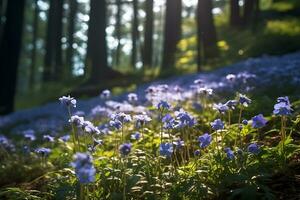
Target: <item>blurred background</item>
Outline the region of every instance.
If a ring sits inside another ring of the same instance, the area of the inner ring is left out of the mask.
[[[300,50],[300,0],[294,0],[0,0],[0,15],[1,19],[0,34],[1,49],[0,58],[0,114],[7,114],[15,110],[38,106],[57,99],[61,95],[70,94],[84,99],[98,94],[105,89],[112,89],[114,94],[119,94],[125,91],[132,91],[139,85],[147,82],[172,76],[213,70],[250,57],[273,55],[280,55]]]

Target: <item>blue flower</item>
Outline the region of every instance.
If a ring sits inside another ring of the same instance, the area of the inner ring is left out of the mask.
[[[292,111],[290,102],[288,97],[287,96],[285,97],[278,97],[277,100],[278,103],[274,105],[274,109],[273,113],[276,115],[286,116],[291,114]]]
[[[264,115],[260,114],[258,115],[257,115],[252,118],[252,127],[255,128],[261,128],[265,126],[267,122],[267,120],[262,116]]]
[[[106,99],[110,98],[111,93],[110,92],[109,90],[103,90],[100,95],[100,96],[102,99]]]
[[[260,150],[259,146],[255,143],[253,143],[249,145],[247,149],[248,151],[249,152],[253,154],[259,154]]]
[[[228,109],[234,110],[236,107],[238,103],[238,101],[236,100],[230,100],[226,102],[226,105],[230,108]]]
[[[133,140],[140,140],[141,136],[142,135],[138,132],[137,132],[133,134],[132,133],[131,138]]]
[[[200,142],[200,147],[203,148],[207,147],[210,143],[211,143],[212,139],[211,135],[207,133],[204,134],[198,137],[198,141]]]
[[[90,154],[86,153],[76,153],[74,156],[74,160],[71,164],[71,166],[75,168],[75,172],[77,177],[78,178],[80,183],[85,184],[90,183],[95,181],[95,175],[96,171],[93,165],[92,161],[92,157]]]
[[[133,117],[136,122],[136,126],[138,127],[142,126],[151,121],[151,119],[148,115],[144,114],[139,114],[141,115],[137,115],[133,116]]]
[[[117,129],[121,129],[122,127],[122,123],[118,120],[111,120],[109,123],[110,126],[116,128]]]
[[[198,149],[194,151],[194,155],[197,156],[201,155],[200,154],[200,150]]]
[[[279,102],[281,103],[278,103],[274,105],[274,109],[273,113],[276,115],[285,116],[290,115],[292,110],[290,106],[291,105],[289,105],[284,102]]]
[[[128,97],[128,101],[132,103],[137,102],[138,101],[138,97],[137,94],[133,93],[129,93],[127,97]]]
[[[246,107],[251,103],[251,99],[249,99],[246,95],[240,94],[239,95],[238,100],[240,104]]]
[[[228,104],[224,104],[220,103],[218,104],[214,104],[213,108],[214,110],[218,110],[221,114],[223,114],[230,109],[229,108],[227,105]]]
[[[163,126],[165,129],[172,129],[174,126],[174,121],[175,121],[173,117],[169,114],[167,114],[162,118]]]
[[[51,149],[42,147],[40,148],[38,148],[34,151],[38,154],[39,154],[44,157],[49,155],[51,153]]]
[[[170,108],[170,104],[169,106],[168,102],[161,100],[157,105],[157,109],[162,110],[169,110]]]
[[[70,139],[70,135],[63,135],[65,136],[60,136],[62,137],[58,138],[64,142],[66,142]]]
[[[30,129],[28,130],[23,131],[24,138],[28,140],[32,141],[36,140],[35,131]]]
[[[121,145],[120,144],[119,150],[121,155],[125,156],[129,154],[131,151],[131,144],[129,143],[125,143]]]
[[[288,104],[286,105],[290,105],[290,102],[288,97],[286,96],[284,97],[279,97],[277,98],[277,102],[280,103],[282,102]]]
[[[54,142],[54,137],[53,137],[49,135],[44,135],[43,138],[45,141],[50,142]]]
[[[196,123],[196,119],[182,109],[180,111],[176,111],[175,113],[177,122],[179,123],[175,125],[177,129],[178,128],[183,128],[187,126],[190,127],[194,126]]]
[[[84,118],[76,115],[73,116],[72,115],[69,121],[71,123],[77,127],[80,128],[82,125],[84,121]]]
[[[247,125],[248,125],[248,122],[245,118],[243,121],[242,119],[242,124]]]
[[[76,105],[76,99],[72,98],[74,97],[66,96],[62,96],[64,97],[60,97],[59,100],[61,103],[62,104],[68,107],[74,107],[75,109]]]
[[[227,158],[231,160],[235,158],[234,152],[229,148],[227,148],[229,147],[225,148],[225,151]]]
[[[160,155],[164,156],[169,157],[172,155],[173,151],[173,147],[172,143],[161,143],[160,145],[159,152],[160,150]]]
[[[185,144],[183,140],[179,139],[173,142],[173,143],[177,149],[181,149]]]
[[[212,122],[211,123],[211,127],[215,130],[220,130],[224,129],[224,123],[219,119],[217,119]]]

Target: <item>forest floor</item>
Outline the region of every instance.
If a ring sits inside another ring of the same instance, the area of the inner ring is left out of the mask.
[[[293,53],[281,56],[266,56],[258,58],[250,58],[241,62],[209,72],[186,75],[174,77],[163,80],[159,80],[138,86],[136,90],[131,92],[137,93],[139,97],[143,97],[145,93],[145,89],[151,85],[166,84],[171,87],[178,86],[182,87],[186,91],[190,90],[189,86],[195,79],[202,79],[205,83],[206,87],[216,90],[220,93],[227,97],[236,92],[236,87],[225,78],[229,74],[234,74],[238,79],[247,80],[247,85],[245,82],[244,92],[248,95],[256,99],[253,105],[252,111],[264,113],[271,109],[267,105],[272,106],[273,101],[276,97],[286,95],[290,97],[292,101],[300,98],[300,93],[299,89],[300,83],[300,52]],[[59,104],[58,100],[55,102],[49,103],[43,106],[18,111],[7,116],[0,117],[0,128],[2,133],[7,133],[16,132],[28,129],[34,129],[41,132],[55,132],[62,130],[67,121],[65,112]],[[105,101],[98,96],[92,98],[83,100],[78,99],[78,112],[87,116],[91,113],[92,109],[100,105],[104,105]],[[120,102],[126,101],[128,92],[112,97],[110,100]],[[244,86],[239,83],[238,87]],[[140,99],[141,102],[146,99]],[[220,101],[223,101],[221,96]],[[264,104],[259,103],[264,101]]]

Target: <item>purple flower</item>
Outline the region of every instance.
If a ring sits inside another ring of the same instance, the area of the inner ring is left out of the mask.
[[[200,150],[198,149],[194,151],[194,155],[197,156],[201,155],[200,154]]]
[[[212,122],[211,123],[211,127],[215,130],[220,130],[224,129],[224,123],[219,119],[217,119]]]
[[[170,108],[170,104],[169,106],[168,102],[161,100],[157,105],[157,109],[162,110],[169,110]]]
[[[35,131],[31,129],[30,129],[23,131],[23,135],[25,139],[32,141],[36,140]]]
[[[200,142],[200,147],[203,148],[207,147],[211,142],[212,140],[211,134],[210,136],[208,133],[206,133],[204,134],[203,135],[198,137],[198,142]]]
[[[120,144],[119,150],[121,155],[126,156],[131,152],[131,146],[133,146],[129,143],[125,143],[121,145]]]
[[[212,95],[213,91],[212,89],[204,87],[199,88],[197,89],[197,93],[200,94],[207,96],[208,96]]]
[[[44,135],[43,138],[45,141],[50,142],[54,142],[54,137],[53,137],[49,135]]]
[[[72,115],[69,121],[71,123],[77,127],[80,128],[82,125],[84,121],[84,118],[82,117],[80,117],[76,115],[73,116]]]
[[[261,128],[265,126],[267,122],[267,120],[262,116],[264,115],[260,114],[258,115],[257,115],[252,118],[252,127],[255,128]]]
[[[93,125],[90,121],[85,121],[82,123],[82,127],[81,127],[86,133],[93,134],[100,134],[100,132],[98,128]]]
[[[62,96],[64,97],[60,97],[59,100],[61,103],[62,104],[68,107],[72,107],[71,106],[75,108],[76,106],[76,99],[72,98],[74,97],[66,96]]]
[[[188,113],[182,109],[180,111],[176,111],[175,113],[176,117],[176,121],[178,122],[175,126],[175,128],[179,128],[190,127],[194,126],[196,123],[196,119],[193,117]]]
[[[74,156],[74,160],[71,164],[71,166],[75,168],[75,172],[77,177],[78,178],[80,183],[85,184],[90,183],[95,181],[95,175],[96,171],[93,165],[92,161],[92,157],[90,154],[86,153],[76,153]]]
[[[230,108],[228,109],[234,110],[236,107],[238,103],[238,101],[236,100],[230,100],[226,102],[226,105]]]
[[[244,106],[247,107],[249,107],[247,106],[251,103],[251,99],[249,99],[246,95],[240,94],[239,93],[238,99],[239,103]]]
[[[235,158],[234,152],[229,148],[227,148],[229,147],[225,148],[225,151],[227,158],[231,160]]]
[[[104,99],[109,99],[111,94],[112,93],[108,90],[103,90],[100,95],[101,98]]]
[[[169,157],[172,155],[173,151],[173,147],[172,143],[161,143],[160,145],[159,152],[160,150],[160,155],[164,156]]]
[[[132,103],[134,103],[138,101],[138,97],[137,94],[133,93],[129,93],[127,97],[128,97],[128,101]]]
[[[218,111],[222,114],[223,114],[230,109],[229,108],[227,105],[228,104],[224,104],[220,103],[218,104],[214,104],[213,109]]]
[[[248,125],[248,122],[245,118],[243,121],[242,119],[242,124],[247,125]]]
[[[144,114],[140,114],[142,115],[137,115],[133,116],[134,120],[135,120],[138,127],[141,126],[142,126],[151,121],[151,119],[148,115]]]
[[[117,129],[121,129],[122,127],[122,123],[118,120],[111,120],[109,123],[110,126],[116,128]]]
[[[37,148],[35,151],[36,153],[41,155],[42,157],[46,157],[47,156],[51,153],[51,149],[42,147],[41,148]]]
[[[259,154],[260,150],[259,146],[255,143],[253,143],[249,145],[247,149],[248,151],[249,152],[253,154],[257,154],[255,155]]]
[[[162,119],[163,124],[163,128],[168,129],[172,129],[174,126],[175,119],[169,114],[166,114]]]
[[[123,123],[126,123],[132,121],[131,116],[122,112],[120,112],[116,114],[112,114],[111,117],[112,120],[117,120]]]
[[[141,136],[139,132],[137,132],[131,135],[131,139],[135,140],[139,140]]]
[[[292,111],[290,103],[288,97],[279,97],[277,100],[278,103],[274,105],[274,109],[273,113],[276,115],[285,116],[290,115]]]
[[[66,142],[70,139],[70,135],[63,135],[65,136],[60,136],[62,137],[58,138],[64,142]]]

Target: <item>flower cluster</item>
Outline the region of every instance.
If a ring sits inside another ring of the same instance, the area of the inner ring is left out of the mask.
[[[93,165],[92,161],[92,157],[90,154],[86,153],[76,153],[74,156],[74,160],[71,164],[71,165],[75,170],[76,175],[80,183],[85,184],[91,183],[95,181],[95,175],[96,171]]]
[[[75,109],[77,101],[73,97],[67,96],[62,96],[64,97],[60,97],[59,100],[61,103],[62,104],[68,107],[74,107]]]
[[[284,116],[291,115],[292,110],[291,107],[290,102],[288,97],[280,97],[277,99],[277,103],[274,105],[274,109],[273,113],[276,115]]]

